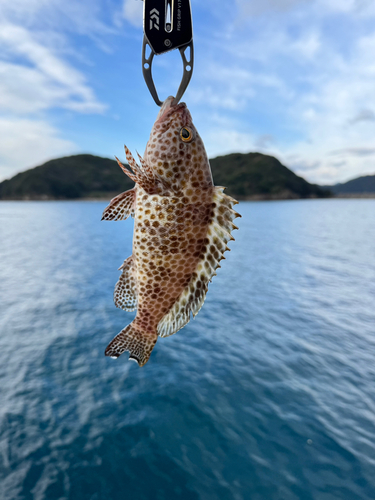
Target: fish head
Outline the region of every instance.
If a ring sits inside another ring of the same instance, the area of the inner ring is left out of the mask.
[[[164,102],[159,112],[151,132],[149,140],[146,147],[144,158],[149,166],[157,170],[159,176],[164,178],[169,183],[178,183],[181,179],[181,175],[189,171],[190,175],[194,166],[199,164],[199,169],[208,169],[209,173],[204,176],[210,183],[212,179],[210,172],[209,165],[203,142],[196,129],[193,123],[191,115],[185,103],[173,104],[174,97],[170,96]],[[179,167],[182,167],[182,172],[179,171]]]

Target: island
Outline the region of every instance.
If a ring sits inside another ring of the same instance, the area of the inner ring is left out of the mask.
[[[115,160],[87,154],[81,154],[51,160],[41,165],[17,174],[13,177],[0,183],[0,200],[62,200],[85,199],[104,199],[108,200],[120,193],[133,187],[133,183],[122,171]],[[332,196],[330,190],[311,184],[294,173],[273,156],[266,155],[259,153],[235,153],[214,158],[210,160],[215,185],[225,186],[227,194],[235,197],[240,200],[267,200],[313,198],[320,198]]]

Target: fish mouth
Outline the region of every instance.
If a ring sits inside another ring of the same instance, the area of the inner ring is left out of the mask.
[[[165,123],[176,113],[181,114],[182,126],[186,125],[189,119],[190,114],[187,108],[186,103],[182,102],[174,105],[172,104],[175,98],[173,96],[169,96],[163,103],[156,120],[159,124]]]

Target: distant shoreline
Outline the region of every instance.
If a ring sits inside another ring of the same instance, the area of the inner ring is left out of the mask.
[[[375,193],[352,193],[348,194],[341,194],[323,198],[315,197],[313,196],[304,198],[300,197],[280,197],[276,195],[272,196],[255,195],[248,197],[235,197],[239,202],[248,201],[256,202],[257,201],[287,201],[310,200],[335,199],[375,199]],[[55,201],[64,202],[80,201],[83,202],[109,202],[115,195],[108,197],[99,197],[77,198],[73,198],[69,199],[65,198],[54,198],[40,197],[30,198],[32,197],[5,199],[0,199],[0,202],[57,202]]]
[[[116,196],[120,193],[134,187],[133,182],[123,173],[114,160],[87,154],[82,154],[51,160],[42,165],[17,174],[13,177],[0,183],[0,199],[5,200],[83,200],[109,200]],[[313,197],[324,198],[331,195],[330,190],[310,183],[290,170],[274,157],[255,152],[246,154],[235,153],[215,158],[210,160],[213,176],[217,186],[227,186],[226,194],[235,198],[255,201],[259,200],[302,199]]]
[[[375,174],[359,177],[342,184],[322,186],[310,183],[286,167],[275,157],[254,152],[245,154],[235,153],[210,159],[213,177],[217,186],[227,186],[225,193],[239,200],[262,201],[324,198],[361,199],[375,199]],[[134,184],[121,170],[114,160],[87,154],[82,154],[51,160],[40,166],[24,171],[7,180],[0,182],[0,200],[9,201],[77,201],[109,201],[120,193],[133,188]]]
[[[368,199],[375,198],[375,193],[370,193],[372,192],[368,193],[342,193],[332,196],[334,198],[352,198],[361,199],[359,198]]]

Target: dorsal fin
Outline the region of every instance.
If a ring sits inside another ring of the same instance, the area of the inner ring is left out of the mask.
[[[127,311],[132,311],[136,309],[138,299],[137,294],[134,264],[132,255],[125,260],[123,264],[119,269],[123,271],[115,287],[114,294],[114,300],[116,307],[121,308]]]
[[[208,284],[216,274],[215,270],[219,267],[219,261],[224,258],[223,253],[228,250],[227,245],[228,241],[234,239],[231,235],[232,229],[238,229],[231,221],[240,215],[232,209],[232,205],[239,202],[224,194],[222,187],[215,187],[213,192],[214,214],[208,227],[206,237],[208,240],[207,249],[203,257],[198,261],[196,269],[192,275],[190,281],[168,313],[162,319],[159,323],[157,329],[159,336],[164,337],[171,335],[175,333],[189,322],[191,314],[194,316],[199,312],[204,302],[208,287]]]
[[[127,191],[120,194],[111,200],[109,204],[104,211],[102,216],[102,220],[126,220],[130,215],[134,218],[135,200],[135,191],[136,190],[132,189]]]
[[[128,148],[125,145],[125,152],[128,163],[132,170],[132,171],[121,163],[119,159],[115,157],[119,165],[125,174],[139,186],[149,194],[154,194],[158,192],[162,192],[165,195],[171,194],[172,189],[170,184],[158,174],[156,170],[149,166],[145,160],[137,153],[140,161],[140,165],[138,165]]]
[[[119,165],[125,174],[139,186],[143,188],[146,192],[151,193],[155,192],[157,180],[154,171],[142,159],[141,164],[142,165],[138,165],[128,148],[124,145],[127,160],[130,167],[131,167],[132,171],[121,163],[119,159],[115,157]]]

